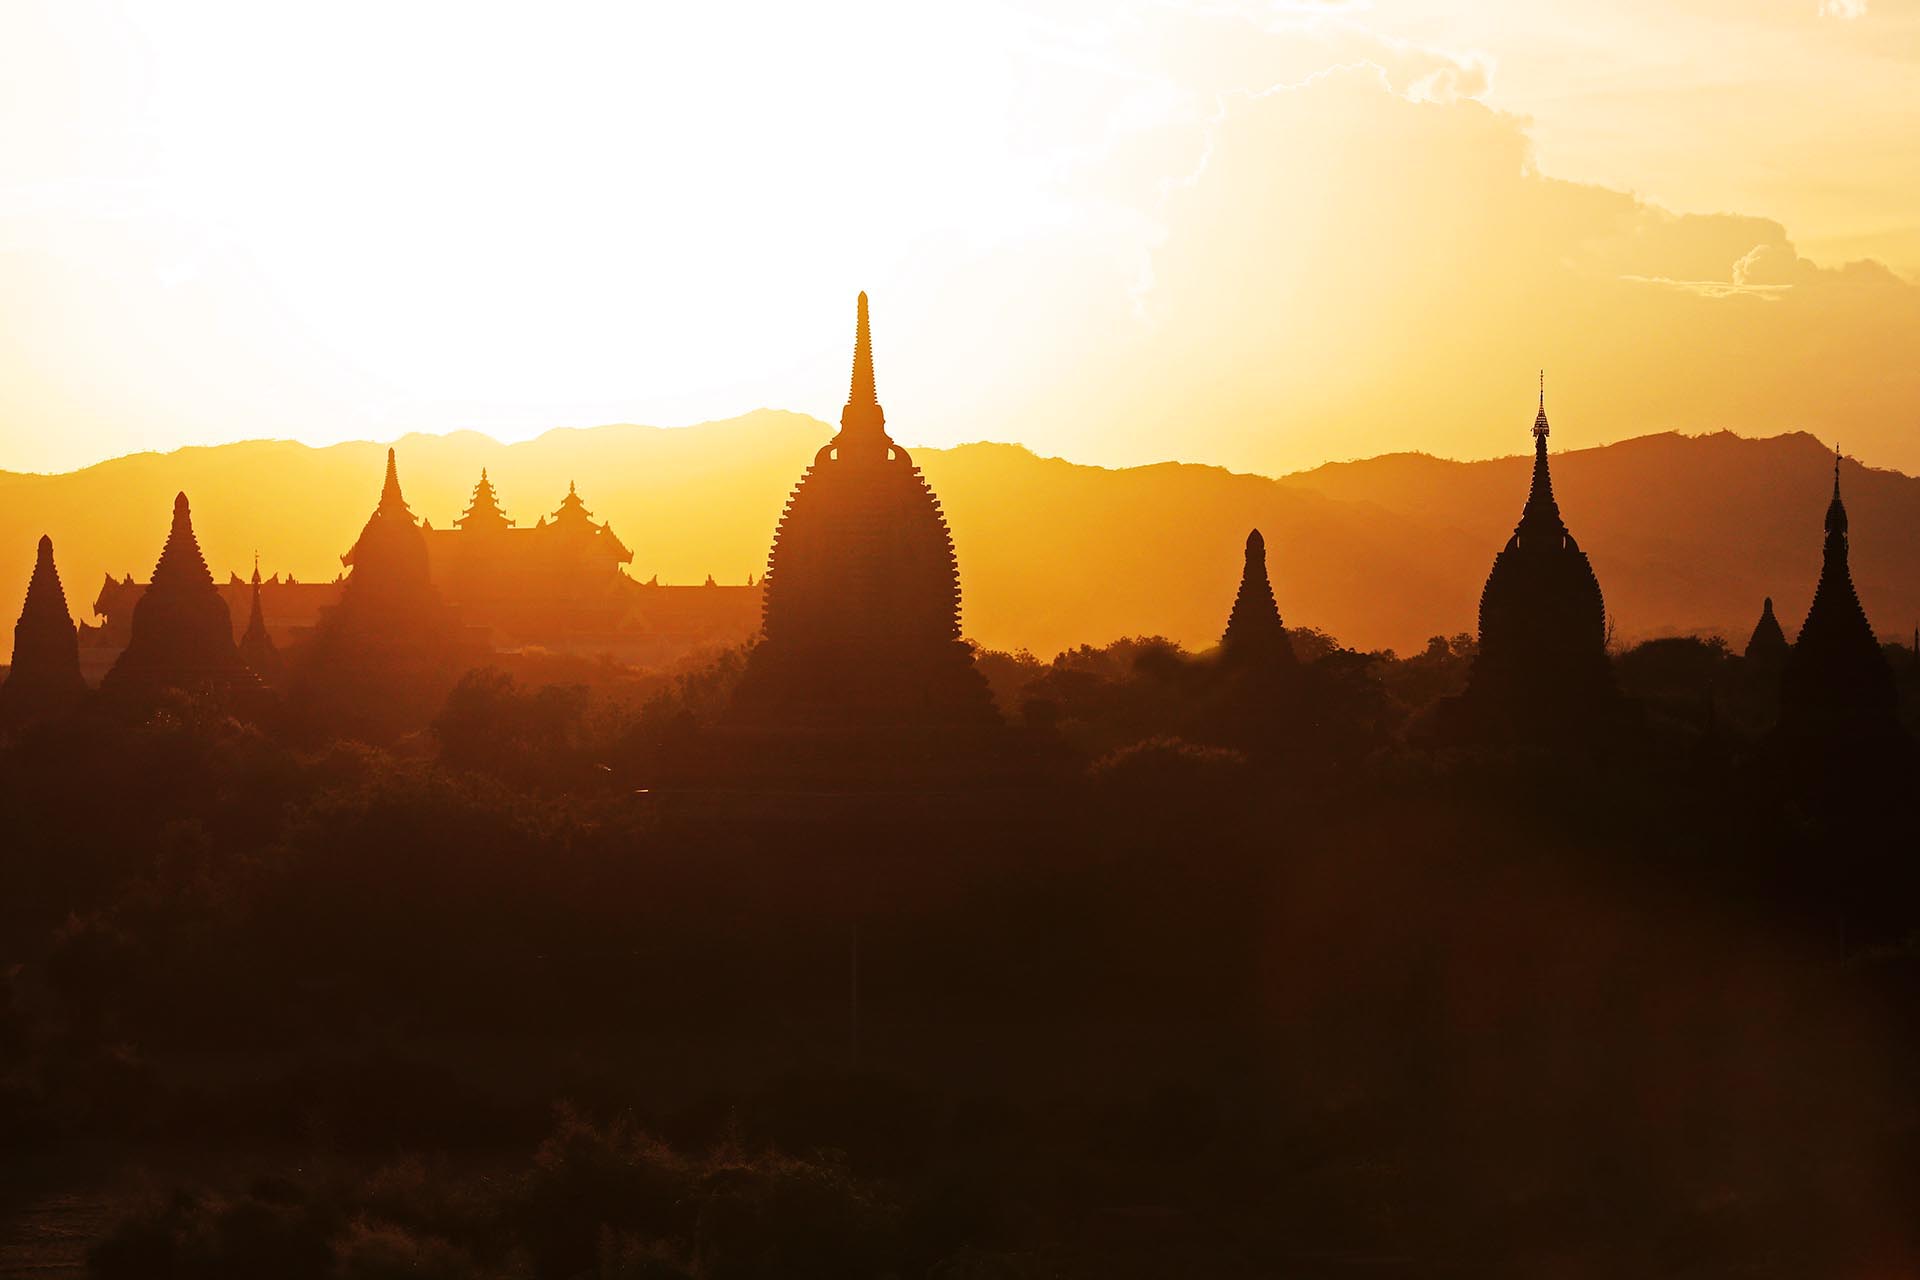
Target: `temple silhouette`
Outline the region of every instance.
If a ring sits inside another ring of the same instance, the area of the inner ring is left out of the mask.
[[[268,686],[278,686],[284,674],[282,656],[267,627],[263,602],[263,584],[256,555],[250,586],[248,623],[238,643],[239,652],[249,668]]]
[[[1899,735],[1895,676],[1865,615],[1852,582],[1849,563],[1849,523],[1840,488],[1840,458],[1836,448],[1832,494],[1825,517],[1822,568],[1808,614],[1779,674],[1780,733],[1788,739],[1840,742],[1891,737]]]
[[[109,620],[101,627],[75,625],[48,540],[43,538],[16,628],[14,665],[0,688],[0,721],[13,725],[78,704],[97,672],[105,703],[140,708],[170,689],[216,698],[232,709],[262,710],[278,690],[295,725],[389,741],[427,725],[460,675],[486,662],[496,629],[604,638],[639,628],[659,636],[675,617],[727,621],[702,637],[714,649],[749,632],[737,613],[758,608],[758,639],[720,685],[718,728],[739,748],[757,733],[785,752],[794,740],[860,742],[861,766],[878,768],[1002,727],[992,693],[960,631],[961,585],[952,535],[938,499],[908,452],[891,439],[877,391],[868,297],[859,294],[850,387],[837,430],[797,480],[777,523],[762,580],[733,588],[636,583],[626,572],[635,555],[570,484],[555,510],[526,527],[512,519],[484,467],[463,513],[445,530],[415,516],[402,489],[396,451],[389,449],[378,497],[330,583],[263,576],[257,554],[250,578],[213,581],[182,493],[149,585],[107,576],[97,607]],[[1640,704],[1618,692],[1602,588],[1554,496],[1542,378],[1529,491],[1512,534],[1494,558],[1479,601],[1478,643],[1461,694],[1426,703],[1443,738],[1585,749],[1642,726]],[[1696,701],[1711,733],[1729,708],[1744,731],[1812,744],[1899,735],[1900,688],[1864,614],[1850,575],[1848,522],[1836,454],[1820,581],[1797,639],[1790,642],[1768,597],[1738,662]],[[1253,751],[1291,750],[1370,714],[1336,686],[1366,679],[1350,650],[1340,662],[1302,661],[1276,602],[1262,532],[1252,529],[1215,661],[1158,666],[1161,729]],[[1659,708],[1651,656],[1619,677]],[[1455,666],[1442,690],[1459,688]]]
[[[1265,540],[1256,528],[1246,538],[1243,573],[1221,644],[1222,662],[1234,666],[1293,666],[1296,660],[1292,645],[1282,621],[1268,575]]]
[[[1458,737],[1545,742],[1577,737],[1617,722],[1625,707],[1616,690],[1607,648],[1607,618],[1601,588],[1587,556],[1565,524],[1553,492],[1547,444],[1550,433],[1543,381],[1533,427],[1534,457],[1530,490],[1516,530],[1494,560],[1480,600],[1478,648],[1465,693],[1441,706],[1443,728]]]
[[[1771,596],[1764,598],[1762,612],[1741,655],[1747,662],[1775,668],[1784,663],[1792,647],[1778,621],[1774,611],[1773,601]]]
[[[349,569],[337,603],[322,611],[289,676],[289,693],[302,723],[377,738],[394,736],[411,724],[423,723],[464,668],[478,663],[486,651],[484,631],[463,626],[457,612],[445,603],[431,579],[425,531],[408,506],[401,488],[395,451],[389,448],[385,475],[377,505],[341,562]]]
[[[175,497],[171,527],[147,589],[134,611],[129,642],[100,684],[102,694],[121,704],[145,704],[166,690],[178,690],[229,702],[238,695],[261,690],[260,680],[243,661],[235,644],[228,607],[215,587],[194,532],[187,496],[182,492]]]
[[[956,727],[986,727],[998,722],[988,689],[959,633],[960,582],[952,539],[938,500],[906,450],[889,438],[876,388],[867,296],[859,294],[851,384],[839,431],[818,453],[793,490],[777,528],[765,572],[762,633],[734,699],[734,718],[741,724],[826,731],[889,727],[934,733]]]
[[[21,725],[66,714],[83,701],[89,692],[81,671],[76,630],[56,566],[50,537],[39,538],[36,559],[14,634],[13,656],[6,679],[0,683],[0,725]]]
[[[597,521],[572,484],[554,512],[529,525],[519,525],[507,513],[484,469],[466,511],[446,529],[422,519],[429,579],[443,601],[457,610],[465,626],[485,628],[490,644],[507,650],[533,645],[553,650],[610,653],[637,663],[668,663],[696,650],[742,644],[758,629],[762,593],[757,583],[718,585],[709,575],[703,585],[635,581],[626,571],[634,556],[606,522]],[[232,573],[218,588],[237,627],[250,620],[257,597],[268,637],[284,653],[307,643],[321,618],[341,603],[346,576],[309,583],[276,573],[253,582]],[[131,576],[106,575],[92,605],[101,625],[80,627],[83,669],[97,674],[128,643],[132,614],[148,587]]]
[[[466,618],[509,636],[534,638],[581,633],[604,634],[614,631],[632,607],[634,584],[622,572],[634,556],[606,522],[597,522],[572,483],[556,510],[530,526],[520,526],[505,513],[487,471],[483,468],[467,509],[448,530],[424,526],[430,575],[448,601],[456,602]]]

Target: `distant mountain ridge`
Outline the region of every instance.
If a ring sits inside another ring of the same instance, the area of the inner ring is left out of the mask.
[[[1459,463],[1418,454],[1394,454],[1273,478],[1176,463],[1113,470],[1039,457],[1016,445],[986,443],[913,451],[949,513],[961,563],[967,634],[991,647],[1030,647],[1037,655],[1129,634],[1162,633],[1199,649],[1216,642],[1231,605],[1247,530],[1262,528],[1282,616],[1362,647],[1416,648],[1430,635],[1473,630],[1481,583],[1525,501],[1528,457]],[[1804,433],[1755,440],[1723,432],[1706,436],[1654,435],[1553,455],[1555,487],[1569,526],[1593,560],[1620,638],[1717,631],[1739,647],[1769,594],[1790,635],[1804,615],[1820,566],[1821,521],[1832,483],[1831,449]],[[510,445],[470,432],[398,440],[402,481],[413,512],[444,528],[463,512],[481,467],[486,465],[509,515],[528,524],[557,507],[569,481],[634,552],[633,575],[668,582],[739,581],[763,571],[768,544],[789,488],[832,428],[805,415],[767,411],[682,429],[621,426],[562,430]],[[318,448],[282,441],[260,441],[123,457],[62,476],[0,473],[0,617],[16,614],[40,533],[52,534],[70,602],[84,618],[105,574],[147,577],[164,536],[173,492],[188,492],[201,541],[216,575],[249,572],[257,549],[264,571],[330,579],[377,498],[386,445],[362,442]],[[1884,637],[1907,635],[1920,615],[1920,480],[1846,460],[1840,473],[1852,522],[1854,574],[1865,608]]]

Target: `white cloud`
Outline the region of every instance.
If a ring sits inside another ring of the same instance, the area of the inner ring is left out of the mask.
[[[1848,20],[1860,18],[1867,12],[1867,0],[1820,0],[1818,10],[1819,16],[1832,17]]]

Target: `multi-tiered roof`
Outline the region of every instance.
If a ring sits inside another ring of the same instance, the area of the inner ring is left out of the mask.
[[[505,531],[514,524],[501,507],[489,478],[487,470],[483,467],[467,511],[454,522],[456,528],[464,532],[476,533]]]
[[[0,687],[0,723],[18,723],[61,711],[79,700],[87,692],[80,668],[76,630],[56,567],[50,537],[42,536],[38,543],[37,556],[15,631],[11,667]]]
[[[1247,536],[1242,578],[1221,644],[1223,661],[1237,665],[1291,665],[1296,658],[1279,613],[1268,575],[1265,542],[1259,530],[1255,529]]]
[[[117,698],[139,699],[169,688],[219,696],[259,687],[259,680],[243,662],[234,644],[229,610],[214,585],[192,525],[188,499],[183,492],[175,497],[171,528],[148,587],[135,608],[128,644],[102,682],[102,692]]]

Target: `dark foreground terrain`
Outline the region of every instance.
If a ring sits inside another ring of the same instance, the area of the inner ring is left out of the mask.
[[[1920,970],[1911,759],[1892,752],[1812,764],[1775,753],[1734,657],[1694,642],[1619,662],[1648,715],[1639,737],[1535,751],[1440,748],[1426,730],[1434,700],[1458,687],[1468,648],[1443,640],[1413,658],[1353,654],[1301,635],[1309,675],[1253,717],[1196,662],[1152,642],[1032,660],[984,656],[1011,727],[989,746],[769,761],[729,737],[720,716],[733,661],[656,690],[469,677],[431,728],[380,747],[312,740],[182,700],[138,724],[85,716],[0,746],[6,999],[0,1010],[0,1274],[118,1277],[1463,1276],[1892,1276],[1920,1268]]]

